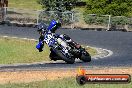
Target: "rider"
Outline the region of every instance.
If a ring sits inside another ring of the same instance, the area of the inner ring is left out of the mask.
[[[55,31],[59,28],[61,27],[61,23],[57,21],[53,20],[49,23],[51,24],[47,27],[44,23],[40,23],[39,27],[38,25],[38,30],[40,35],[39,39],[39,43],[36,47],[39,51],[40,52],[44,51],[43,50],[44,44],[44,40],[43,42],[44,38],[45,33],[52,33],[54,36],[55,37],[63,39],[68,43],[73,44],[74,43],[68,35],[64,34],[60,34],[59,36],[59,34],[55,34]],[[49,31],[46,31],[47,30]],[[74,45],[75,45],[76,44],[74,44]]]
[[[38,27],[38,31],[40,35],[39,39],[39,43],[36,47],[39,51],[40,52],[44,51],[43,50],[44,44],[44,40],[43,42],[45,33],[50,33],[54,34],[56,30],[60,27],[61,27],[61,23],[57,21],[53,20],[49,23],[51,24],[47,27],[44,23],[40,23]],[[58,37],[57,33],[55,36],[56,37]]]

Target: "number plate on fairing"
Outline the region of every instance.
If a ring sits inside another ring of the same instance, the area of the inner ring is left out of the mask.
[[[45,43],[49,46],[51,46],[55,44],[55,40],[53,34],[49,33],[45,35],[45,40],[44,38]]]

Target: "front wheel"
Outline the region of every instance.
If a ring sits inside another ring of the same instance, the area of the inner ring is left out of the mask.
[[[52,48],[49,50],[51,51],[49,57],[50,59],[56,61],[56,60],[60,60],[60,57],[54,52]]]
[[[63,60],[67,63],[69,64],[73,64],[75,62],[75,58],[73,58],[73,57],[68,55],[64,55],[61,51],[62,50],[54,49],[56,54]]]
[[[81,56],[80,59],[81,60],[84,62],[90,62],[91,61],[91,57],[89,53],[87,51],[83,51]]]

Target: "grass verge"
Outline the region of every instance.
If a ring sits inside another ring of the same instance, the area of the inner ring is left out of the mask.
[[[34,62],[49,61],[49,55],[50,51],[47,45],[45,43],[44,51],[40,53],[35,47],[36,47],[37,42],[29,40],[14,39],[10,38],[4,38],[0,37],[0,64],[7,64],[22,63],[30,63]],[[96,54],[96,50],[91,48],[88,48],[88,50],[91,55],[95,55]]]
[[[46,61],[50,60],[48,58],[49,53],[49,49],[46,45],[44,48],[44,51],[40,53],[35,47],[36,47],[37,42],[28,40],[21,40],[17,39],[5,38],[0,37],[0,64],[6,64],[21,63],[30,63],[35,62]]]
[[[70,78],[72,77],[68,78],[66,78],[59,80],[52,80],[54,81],[49,80],[34,82],[28,83],[14,84],[9,84],[11,83],[4,85],[0,85],[0,88],[132,88],[132,83],[126,84],[86,84],[82,86],[78,85],[76,82],[75,78],[74,77]]]
[[[37,10],[41,10],[42,8],[42,6],[36,2],[38,1],[36,0],[9,0],[9,7],[17,8],[22,9],[26,9]]]

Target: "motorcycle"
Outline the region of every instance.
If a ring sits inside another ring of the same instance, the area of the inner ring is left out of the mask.
[[[72,49],[72,52],[74,56],[74,58],[78,58],[84,62],[90,62],[91,61],[91,57],[89,53],[87,52],[85,48],[84,48],[79,44],[70,38],[68,35],[64,34],[63,37],[64,35],[64,39]],[[67,41],[68,39],[68,43]]]
[[[67,63],[69,64],[73,64],[74,63],[76,58],[78,58],[83,61],[85,62],[89,62],[91,61],[91,57],[89,53],[84,49],[86,48],[82,48],[81,45],[80,45],[77,43],[73,41],[68,35],[64,34],[62,38],[59,34],[55,34],[55,30],[51,30],[52,28],[50,27],[57,22],[54,19],[50,24],[50,26],[48,27],[47,27],[43,24],[38,25],[38,28],[40,29],[39,27],[41,27],[41,34],[42,32],[41,38],[43,35],[43,38],[41,39],[39,39],[39,43],[36,46],[37,49],[41,51],[43,50],[41,50],[43,47],[45,42],[50,48],[50,50],[51,52],[49,56],[50,59],[55,61],[58,60],[63,60]],[[68,42],[67,42],[68,38],[69,39],[72,41]]]

